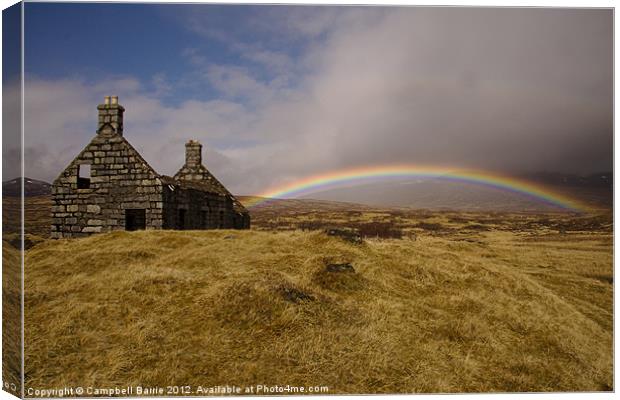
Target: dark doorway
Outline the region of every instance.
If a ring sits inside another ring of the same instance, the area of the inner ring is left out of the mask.
[[[201,215],[200,213],[201,219],[201,228],[203,229],[207,229],[208,227],[208,214],[206,210],[201,210]]]
[[[146,227],[146,222],[145,209],[126,209],[125,212],[125,228],[127,231],[144,230]]]
[[[186,210],[184,209],[179,209],[178,212],[178,227],[181,231],[182,230],[186,229]]]

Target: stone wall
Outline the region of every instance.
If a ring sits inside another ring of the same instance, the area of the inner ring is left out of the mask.
[[[163,190],[164,210],[163,208],[163,229],[228,229],[235,228],[233,217],[232,201],[225,196],[207,192],[192,188],[184,187],[183,182],[179,184],[168,184],[164,185]]]
[[[249,212],[245,211],[246,212],[241,212],[235,211],[235,213],[233,216],[233,224],[235,229],[250,229],[250,216]]]
[[[205,189],[206,190],[223,195],[232,196],[228,191],[207,169],[202,163],[202,146],[197,140],[189,140],[185,145],[185,163],[174,176],[174,179],[181,181],[189,181],[202,184]]]
[[[93,233],[125,230],[125,209],[145,209],[145,229],[161,229],[163,224],[162,219],[163,202],[162,197],[162,183],[157,173],[146,163],[135,149],[121,136],[113,132],[101,132],[91,142],[62,173],[53,184],[52,191],[53,200],[51,237],[56,238],[86,236]],[[78,188],[78,170],[86,165],[90,165],[90,182],[88,188]]]
[[[208,170],[202,163],[202,146],[197,140],[189,140],[186,144],[186,153],[185,162],[181,169],[174,175],[174,179],[185,184],[200,184],[207,191],[219,194],[225,198],[226,206],[224,219],[225,221],[224,226],[228,228],[241,229],[250,229],[250,216],[247,210]],[[232,204],[232,208],[228,207]]]

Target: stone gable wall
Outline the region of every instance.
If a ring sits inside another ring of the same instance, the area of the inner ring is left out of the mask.
[[[163,208],[162,185],[158,175],[129,143],[118,134],[104,134],[100,133],[91,142],[61,174],[54,183],[52,189],[53,204],[51,234],[51,238],[80,237],[95,233],[125,229],[125,209],[146,209],[146,229],[161,229],[163,225],[162,212]],[[85,164],[90,164],[91,172],[90,187],[86,189],[77,189],[78,167]]]
[[[186,145],[185,163],[179,171],[174,175],[174,179],[181,182],[192,182],[201,184],[210,191],[220,195],[224,204],[223,209],[219,208],[215,212],[213,204],[219,204],[205,198],[204,202],[209,201],[210,217],[214,219],[209,223],[209,228],[216,228],[220,227],[238,229],[250,229],[250,215],[243,205],[237,201],[234,197],[207,169],[202,163],[202,146],[197,140],[189,140]],[[197,197],[193,195],[181,193],[170,196],[175,199],[170,202],[182,202],[192,204],[192,199]],[[206,208],[203,204],[202,209]]]
[[[185,164],[174,176],[175,179],[182,180],[187,180],[197,182],[202,182],[206,180],[208,181],[209,175],[210,175],[207,171],[205,167],[201,166],[189,168]]]

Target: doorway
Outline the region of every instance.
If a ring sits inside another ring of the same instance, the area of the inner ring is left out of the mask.
[[[146,220],[145,209],[125,209],[125,228],[127,231],[144,230],[146,227]]]
[[[178,212],[178,229],[182,230],[186,229],[186,210],[184,209],[179,209]]]

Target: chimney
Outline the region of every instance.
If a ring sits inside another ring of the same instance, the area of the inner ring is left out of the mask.
[[[97,106],[98,112],[98,124],[97,133],[115,133],[123,136],[123,114],[125,110],[118,102],[118,96],[104,96],[104,103]]]
[[[186,158],[185,165],[189,168],[193,168],[198,167],[202,165],[202,145],[196,140],[189,140],[186,144]]]

